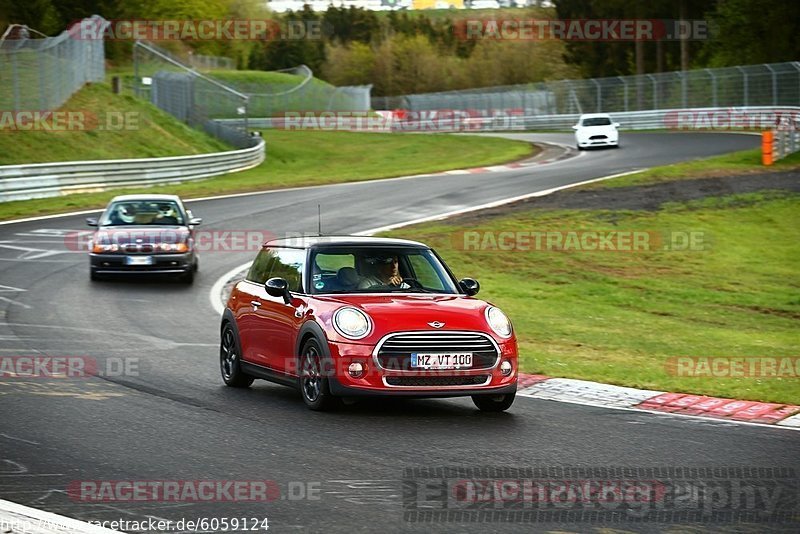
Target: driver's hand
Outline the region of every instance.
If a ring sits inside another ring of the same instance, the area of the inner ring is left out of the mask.
[[[395,275],[390,279],[389,284],[392,285],[399,286],[403,281],[402,277],[398,275]]]

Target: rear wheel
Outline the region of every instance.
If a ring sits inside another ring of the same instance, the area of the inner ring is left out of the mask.
[[[509,393],[511,394],[499,395],[476,395],[472,396],[472,399],[477,408],[482,411],[493,412],[499,412],[507,410],[513,403],[515,399],[515,393]]]
[[[331,408],[334,404],[336,399],[330,392],[327,379],[324,375],[323,368],[323,357],[321,348],[317,340],[312,338],[305,343],[301,351],[300,366],[300,388],[303,399],[308,408],[317,411],[323,411]]]
[[[232,326],[227,322],[221,334],[220,355],[220,368],[223,381],[230,387],[245,388],[249,387],[253,383],[254,378],[244,373],[240,367],[241,355],[238,337]]]

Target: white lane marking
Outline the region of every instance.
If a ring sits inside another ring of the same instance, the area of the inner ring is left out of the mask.
[[[24,474],[28,472],[28,468],[24,466],[24,465],[9,459],[3,459],[3,462],[11,466],[11,470],[5,470],[1,472],[5,475],[15,475]]]
[[[5,433],[0,433],[0,437],[3,437],[11,440],[18,441],[29,444],[34,445],[40,445],[40,443],[13,436],[10,435]]]
[[[497,207],[507,204],[530,198],[545,196],[561,190],[619,177],[640,173],[648,169],[636,169],[631,171],[615,174],[594,179],[517,196],[487,203],[481,205],[463,208],[430,216],[424,217],[371,229],[353,234],[365,236],[388,231],[415,224],[440,220],[454,216],[475,211]]]
[[[459,209],[432,216],[425,217],[363,231],[353,234],[365,236],[414,224],[442,219],[467,212],[499,206],[528,198],[547,195],[557,191],[595,182],[642,172],[648,169],[637,169],[635,170],[611,175],[528,194],[504,199],[473,207]],[[216,280],[209,293],[209,299],[214,310],[221,316],[226,306],[220,299],[222,289],[231,277],[243,270],[248,268],[252,264],[252,260],[232,269]]]
[[[57,251],[14,245],[15,241],[0,241],[0,248],[5,248],[20,251],[24,252],[15,259],[24,260],[32,260],[54,255],[62,254],[70,251]]]
[[[212,307],[220,317],[224,313],[225,306],[220,297],[222,289],[229,279],[239,272],[249,267],[252,263],[252,260],[228,271],[215,281],[209,293],[209,297]]]
[[[0,300],[19,306],[20,306],[26,309],[30,309],[33,308],[29,305],[12,299],[6,297],[0,296]]]
[[[23,524],[58,526],[64,527],[72,534],[119,534],[119,531],[108,529],[71,518],[30,507],[21,505],[10,501],[0,500],[0,516],[5,521],[12,525],[12,519],[25,523]],[[47,533],[46,532],[52,533],[54,529],[48,529],[42,528],[27,532],[31,534]]]
[[[259,191],[219,195],[195,198],[184,199],[184,203],[246,197],[260,195],[264,195],[303,190],[312,190],[320,188],[326,188],[357,185],[358,184],[365,184],[378,181],[383,182],[425,178],[433,176],[438,176],[445,173],[411,175],[389,178],[381,178],[370,180],[354,181],[331,184],[292,187],[265,191]],[[19,223],[39,221],[72,216],[92,214],[99,214],[103,212],[104,208],[100,208],[63,213],[0,221],[0,226]],[[530,141],[525,141],[531,144],[550,144],[559,145],[559,143],[538,141],[534,142]],[[549,165],[557,163],[573,158],[565,158],[547,164]],[[509,172],[518,171],[521,169],[509,169]],[[578,157],[585,154],[581,153],[573,157]]]

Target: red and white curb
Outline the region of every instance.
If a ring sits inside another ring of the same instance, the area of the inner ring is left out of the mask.
[[[0,533],[6,534],[116,534],[120,532],[67,517],[25,506],[7,500],[0,500]]]
[[[533,398],[610,408],[625,409],[699,417],[743,423],[775,426],[790,429],[800,430],[800,406],[776,403],[771,403],[712,397],[700,395],[637,389],[575,379],[553,378],[547,376],[519,373],[518,395]]]

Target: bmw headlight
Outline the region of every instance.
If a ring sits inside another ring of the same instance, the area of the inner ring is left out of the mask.
[[[500,309],[490,305],[486,310],[486,318],[487,322],[494,332],[501,337],[508,338],[512,336],[512,326],[510,321],[508,318]]]
[[[335,312],[333,319],[334,326],[338,333],[345,337],[352,339],[361,339],[367,336],[371,329],[371,322],[369,318],[365,313],[358,309],[353,307],[342,307]]]

